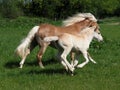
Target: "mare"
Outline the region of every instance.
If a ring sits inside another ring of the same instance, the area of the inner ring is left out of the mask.
[[[81,64],[77,65],[77,67],[81,68],[86,65],[89,61],[90,60],[94,63],[96,63],[90,56],[87,51],[89,48],[90,42],[91,42],[93,38],[95,38],[99,41],[103,41],[103,38],[99,30],[97,29],[96,31],[96,26],[91,26],[93,27],[87,27],[83,29],[79,35],[77,34],[78,35],[67,34],[69,33],[64,33],[60,35],[56,36],[52,36],[46,37],[45,36],[44,41],[49,42],[54,41],[58,41],[58,43],[60,46],[61,48],[62,46],[63,51],[60,56],[60,58],[65,64],[62,65],[68,70],[69,69],[72,73],[74,70],[75,65],[71,66],[73,65],[69,64],[68,59],[67,61],[67,56],[73,49],[74,53],[76,50],[78,55],[77,54],[77,58],[81,52],[82,53],[86,61]]]
[[[97,31],[99,29],[99,25],[97,23],[97,19],[90,13],[79,13],[77,14],[76,14],[63,21],[63,26],[59,27],[54,25],[48,24],[41,24],[38,26],[34,26],[29,32],[25,39],[23,40],[22,41],[18,47],[16,48],[15,53],[19,56],[21,57],[20,68],[22,68],[27,56],[28,56],[33,49],[38,45],[39,45],[40,49],[37,55],[39,66],[40,64],[41,68],[45,68],[44,67],[41,60],[42,60],[42,57],[48,46],[50,43],[50,47],[51,46],[55,48],[57,48],[55,44],[53,43],[48,42],[44,42],[43,38],[50,36],[57,36],[63,33],[75,34],[79,34],[83,28],[90,26],[96,26]],[[74,54],[71,54],[72,61],[74,58]]]

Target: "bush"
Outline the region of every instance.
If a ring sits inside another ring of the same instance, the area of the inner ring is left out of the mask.
[[[107,0],[109,1],[103,0],[95,0],[97,1],[91,0],[1,0],[0,3],[0,11],[2,12],[1,14],[5,17],[11,18],[15,18],[19,16],[23,15],[23,11],[26,15],[35,16],[41,16],[46,18],[55,19],[63,19],[69,16],[70,16],[75,13],[80,12],[89,12],[93,14],[98,18],[102,18],[106,17],[115,16],[115,15],[120,16],[120,12],[119,14],[120,8],[120,0]]]
[[[20,7],[19,8],[19,4],[21,6],[22,5],[20,1],[19,2],[16,0],[3,0],[1,3],[1,9],[0,7],[1,11],[1,15],[4,17],[9,18],[15,18],[19,16],[23,15],[23,13]]]

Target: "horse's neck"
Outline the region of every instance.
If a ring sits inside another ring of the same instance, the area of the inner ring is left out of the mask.
[[[91,21],[84,20],[84,21],[79,22],[75,24],[79,29],[79,30],[85,28],[85,27],[89,27],[91,23]]]

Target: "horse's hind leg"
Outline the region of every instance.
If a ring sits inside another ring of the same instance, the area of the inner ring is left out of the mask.
[[[18,68],[23,68],[23,65],[27,56],[23,57],[20,63],[20,67]]]
[[[71,64],[73,67],[77,66],[80,54],[80,52],[75,52],[77,53],[71,52],[71,61],[72,59]]]
[[[42,59],[43,55],[47,48],[49,44],[50,43],[44,43],[44,42],[40,44],[41,46],[40,50],[39,51],[37,56],[38,60],[38,62],[41,68],[45,68],[44,67],[42,63]]]
[[[74,66],[75,54],[74,52],[70,52],[71,64],[73,66]]]
[[[30,54],[30,49],[27,49],[25,54],[22,58],[22,59],[20,63],[20,68],[22,68],[27,56]]]

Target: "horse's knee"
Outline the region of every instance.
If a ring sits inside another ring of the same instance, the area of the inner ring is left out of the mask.
[[[39,61],[41,61],[42,55],[40,54],[38,54],[37,57]]]
[[[66,55],[63,55],[62,53],[61,57],[62,59],[66,59]]]
[[[27,49],[26,52],[26,56],[30,54],[30,49]]]
[[[41,68],[44,68],[44,65],[42,63],[41,58],[42,60],[42,55],[40,54],[37,55],[38,61],[38,63]]]

